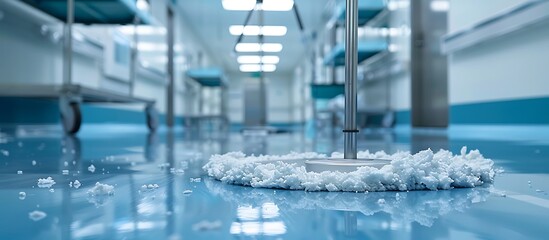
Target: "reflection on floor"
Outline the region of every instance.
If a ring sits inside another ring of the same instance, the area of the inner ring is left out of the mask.
[[[457,153],[463,145],[480,149],[485,156],[493,159],[506,172],[497,177],[494,185],[475,189],[457,189],[446,191],[428,191],[369,193],[338,193],[291,191],[271,189],[258,189],[227,185],[205,177],[201,168],[212,154],[240,151],[250,154],[283,154],[292,151],[314,151],[329,153],[343,149],[339,130],[319,131],[315,135],[298,133],[261,136],[244,136],[238,133],[178,131],[149,134],[142,129],[129,126],[85,126],[79,137],[61,137],[58,130],[44,127],[0,128],[0,210],[3,220],[0,229],[0,239],[225,239],[229,238],[304,239],[432,239],[436,238],[453,239],[544,239],[548,232],[546,224],[549,220],[549,180],[549,127],[454,127],[447,131],[398,129],[394,130],[368,130],[359,135],[359,149],[382,150],[389,152],[445,148]],[[115,187],[115,195],[90,196],[87,192],[97,181]],[[37,186],[37,179],[51,177],[56,183],[50,188]],[[73,187],[76,179],[83,185],[79,188]],[[92,164],[95,168],[94,173],[88,170]]]

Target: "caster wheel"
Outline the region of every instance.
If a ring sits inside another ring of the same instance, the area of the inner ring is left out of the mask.
[[[79,131],[82,121],[82,115],[80,109],[79,104],[75,102],[70,102],[61,112],[61,119],[64,131],[68,134],[71,135],[75,134]]]
[[[148,106],[145,111],[146,113],[146,118],[147,126],[151,132],[155,132],[159,125],[159,119],[157,110],[153,107],[152,106]]]

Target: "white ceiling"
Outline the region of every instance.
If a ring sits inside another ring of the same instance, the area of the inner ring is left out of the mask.
[[[179,4],[185,16],[199,40],[203,42],[210,53],[217,57],[216,61],[223,65],[226,71],[233,72],[238,72],[238,65],[236,60],[236,56],[241,55],[254,55],[254,53],[241,53],[236,55],[232,52],[238,36],[229,35],[229,25],[243,25],[248,12],[242,11],[227,11],[223,9],[221,0],[182,0]],[[288,73],[292,72],[302,59],[306,48],[303,38],[293,11],[279,12],[266,12],[264,14],[264,25],[283,25],[287,27],[288,31],[286,35],[281,37],[265,37],[265,43],[283,43],[283,49],[280,53],[266,53],[266,55],[277,55],[281,58],[277,68],[277,73]],[[312,31],[321,28],[326,19],[325,9],[326,3],[330,0],[295,0],[301,16],[305,29],[309,36]],[[243,42],[258,42],[257,36],[244,36]],[[258,12],[254,12],[249,24],[257,24],[258,16]]]

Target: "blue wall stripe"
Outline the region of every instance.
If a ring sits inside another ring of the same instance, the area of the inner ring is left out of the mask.
[[[549,97],[539,98],[489,102],[454,105],[450,107],[450,124],[549,124]],[[59,123],[59,112],[57,100],[24,98],[0,98],[0,123],[5,124],[54,124]],[[83,123],[119,123],[144,124],[146,119],[144,112],[140,111],[112,108],[99,105],[92,105],[82,104]],[[411,125],[411,114],[410,110],[396,111],[396,125]],[[303,125],[298,123],[270,123],[271,126],[277,127],[283,129],[294,129]],[[234,124],[230,127],[233,129],[242,129],[242,124]],[[165,114],[160,114],[160,123],[165,125]],[[178,125],[182,123],[184,117],[177,117],[176,122]]]
[[[396,111],[395,114],[395,118],[396,124],[394,125],[411,125],[411,111],[409,110],[402,110],[400,111]]]
[[[50,99],[14,98],[0,98],[0,108],[2,112],[0,114],[0,124],[58,124],[60,121],[60,115],[58,101]],[[145,112],[143,111],[106,107],[101,105],[86,104],[82,104],[81,108],[83,120],[83,124],[89,123],[93,124],[102,123],[115,123],[138,124],[145,124],[146,120]],[[160,124],[164,125],[166,121],[166,114],[159,114]],[[177,115],[176,120],[176,125],[181,125],[183,121],[183,117]]]
[[[450,111],[450,123],[453,124],[549,124],[549,97],[545,97],[543,98],[538,98],[514,100],[478,103],[455,105],[451,106]]]
[[[2,97],[0,100],[0,123],[17,124],[50,124],[59,122],[60,116],[58,101],[47,99],[25,98]]]

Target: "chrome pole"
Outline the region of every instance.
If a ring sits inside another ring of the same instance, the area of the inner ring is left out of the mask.
[[[67,0],[67,13],[66,22],[64,26],[63,49],[63,84],[72,84],[72,47],[73,49],[72,42],[72,29],[74,21],[74,0]]]
[[[344,139],[344,159],[357,159],[357,141],[356,136],[358,131],[356,119],[357,105],[357,68],[358,60],[357,47],[358,15],[357,4],[358,0],[346,0],[346,13],[345,52],[345,110]]]

